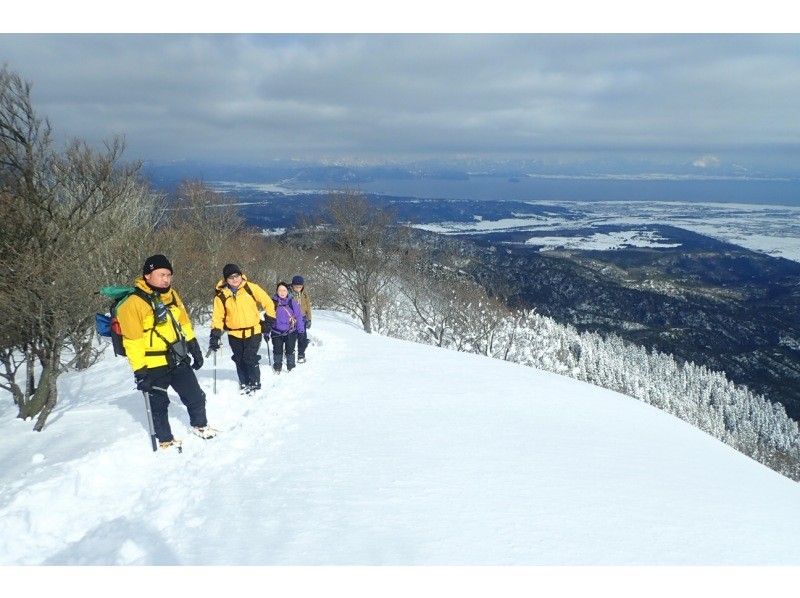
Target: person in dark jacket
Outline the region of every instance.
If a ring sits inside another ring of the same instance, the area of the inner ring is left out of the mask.
[[[305,333],[305,328],[302,313],[300,306],[290,295],[288,285],[284,282],[279,282],[276,288],[276,293],[273,297],[275,308],[275,321],[270,332],[273,348],[273,371],[277,374],[281,373],[283,358],[285,353],[287,370],[291,371],[295,366],[295,349],[298,333]]]
[[[250,395],[255,393],[261,388],[261,384],[258,352],[263,332],[269,328],[274,320],[275,312],[274,303],[265,290],[255,282],[249,281],[236,264],[229,263],[224,266],[222,279],[216,285],[213,305],[212,324],[209,347],[213,352],[219,349],[223,331],[227,331],[233,360],[236,366],[241,393]],[[266,328],[262,326],[259,308],[263,309]]]
[[[309,342],[308,337],[308,331],[311,325],[311,321],[312,311],[310,298],[306,290],[304,279],[301,275],[295,275],[292,280],[292,297],[299,303],[303,317],[304,323],[304,333],[298,333],[297,343],[298,363],[305,363],[305,353]]]

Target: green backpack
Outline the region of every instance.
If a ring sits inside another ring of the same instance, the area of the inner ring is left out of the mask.
[[[101,336],[110,338],[116,356],[126,356],[124,345],[122,341],[122,332],[118,321],[116,315],[120,305],[129,297],[134,295],[139,297],[143,300],[155,310],[153,306],[153,297],[137,287],[129,286],[107,286],[100,289],[98,293],[112,300],[107,313],[103,314],[97,313],[95,317],[96,323],[96,331]]]

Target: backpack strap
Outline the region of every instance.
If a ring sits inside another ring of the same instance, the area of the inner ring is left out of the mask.
[[[293,309],[288,309],[291,305],[292,300],[290,298],[289,305],[290,306],[284,305],[279,306],[284,309],[289,316],[289,328],[288,332],[295,330],[297,325],[297,320],[294,314]]]
[[[132,294],[138,296],[150,306],[154,314],[154,324],[152,328],[143,330],[143,332],[151,331],[151,345],[153,333],[157,336],[167,345],[171,344],[157,329],[157,323],[155,320],[155,309],[154,302],[156,297],[154,293],[148,293],[137,286]],[[182,329],[169,308],[176,303],[174,292],[170,290],[171,301],[163,304],[166,309],[167,315],[173,326],[177,340],[181,340],[185,338]],[[158,355],[166,355],[168,351],[146,351],[145,354],[149,356]]]

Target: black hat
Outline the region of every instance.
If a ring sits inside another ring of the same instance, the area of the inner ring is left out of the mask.
[[[304,285],[304,280],[302,276],[300,275],[295,275],[292,279],[291,284],[294,285]]]
[[[158,254],[150,257],[145,260],[143,268],[143,276],[151,273],[157,269],[164,268],[168,269],[173,274],[173,269],[171,264],[167,258],[164,255]]]
[[[242,274],[242,270],[240,269],[238,265],[231,263],[224,265],[223,272],[223,278],[226,279],[234,274]]]

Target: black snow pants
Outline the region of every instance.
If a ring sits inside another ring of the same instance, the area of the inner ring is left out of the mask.
[[[259,365],[260,357],[258,353],[262,338],[262,334],[256,334],[243,339],[232,336],[228,335],[229,342],[232,352],[232,359],[236,366],[238,379],[240,385],[260,388],[260,369]]]
[[[304,331],[302,334],[298,332],[297,335],[297,340],[298,358],[304,358],[306,349],[309,343],[308,336],[308,332]]]
[[[279,372],[282,368],[283,357],[285,352],[287,370],[290,371],[295,367],[295,347],[297,339],[297,333],[293,332],[283,335],[277,334],[273,332],[272,336],[273,350],[273,369]]]
[[[207,425],[205,393],[200,387],[194,372],[187,363],[183,363],[171,370],[166,366],[149,369],[153,378],[155,387],[166,389],[171,386],[177,393],[180,399],[187,408],[190,419],[190,425],[194,427],[201,427]],[[165,390],[152,390],[148,393],[153,419],[154,431],[159,442],[169,441],[173,439],[168,417],[168,407],[170,402]]]

